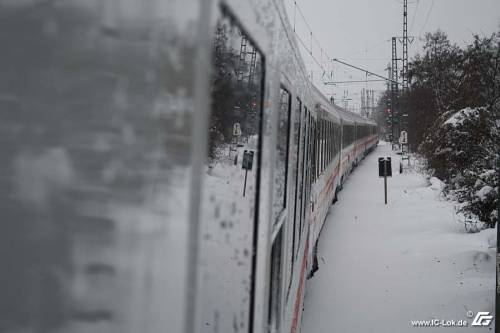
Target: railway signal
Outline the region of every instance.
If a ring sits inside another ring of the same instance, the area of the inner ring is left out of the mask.
[[[252,170],[254,153],[253,151],[244,150],[242,165],[242,169],[246,170],[245,171],[244,186],[243,192],[243,196],[244,198],[246,193],[246,189],[248,170]]]
[[[384,193],[385,203],[387,206],[387,177],[392,177],[392,166],[391,157],[380,157],[378,160],[379,177],[383,177],[384,179]]]

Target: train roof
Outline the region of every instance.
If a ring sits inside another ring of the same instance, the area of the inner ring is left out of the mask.
[[[356,113],[347,110],[335,104],[332,104],[328,99],[315,85],[311,83],[313,95],[317,103],[321,104],[325,110],[344,120],[360,123],[365,123],[371,125],[376,125],[375,121],[366,117],[364,117]]]

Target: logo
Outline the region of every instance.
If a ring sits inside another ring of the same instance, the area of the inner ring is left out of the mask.
[[[472,323],[471,322],[471,326],[489,326],[492,321],[493,317],[489,312],[478,312],[475,317]]]

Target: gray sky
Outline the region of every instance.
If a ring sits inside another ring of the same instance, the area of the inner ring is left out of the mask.
[[[325,49],[323,55],[316,40],[313,40],[313,54],[331,74],[332,68],[335,81],[366,79],[364,74],[340,65],[330,65],[325,54],[367,69],[379,74],[386,76],[385,69],[391,58],[391,36],[402,36],[403,7],[402,0],[295,0],[319,43]],[[451,41],[460,45],[465,45],[471,40],[473,34],[488,35],[500,29],[500,0],[409,0],[408,26],[410,36],[415,36],[415,41],[409,47],[410,58],[422,50],[421,38],[428,32],[440,29],[447,33]],[[385,83],[369,83],[332,86],[323,86],[322,81],[322,71],[309,56],[303,56],[308,69],[313,71],[314,82],[327,95],[334,93],[337,100],[341,98],[345,90],[349,90],[349,107],[359,107],[360,101],[359,91],[363,88],[381,90],[385,88]],[[283,0],[288,10],[291,24],[295,26],[297,33],[309,47],[311,43],[309,31],[299,11],[294,9],[294,0]],[[401,56],[402,45],[398,43],[398,51]]]

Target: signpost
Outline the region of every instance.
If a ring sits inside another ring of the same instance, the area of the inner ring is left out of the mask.
[[[241,135],[241,127],[240,123],[235,123],[233,126],[233,136],[234,138],[232,143],[230,146],[229,151],[230,149],[229,157],[231,157],[231,151],[237,152],[236,153],[234,159],[234,165],[237,165],[238,161],[238,151],[237,147],[239,146],[238,142]]]
[[[381,157],[378,159],[379,177],[384,177],[384,193],[385,203],[387,206],[387,177],[392,177],[392,168],[391,157]]]
[[[399,141],[401,149],[401,158],[400,169],[400,173],[403,173],[403,161],[406,160],[408,161],[408,167],[410,164],[410,158],[408,154],[409,152],[408,137],[408,133],[405,131],[401,131],[400,137]]]
[[[241,135],[241,127],[240,123],[235,123],[233,126],[233,136],[238,137],[242,136]]]
[[[243,193],[243,197],[245,197],[246,191],[247,175],[249,170],[252,170],[254,153],[253,151],[245,150],[244,151],[243,158],[242,167],[245,171],[244,186]]]

